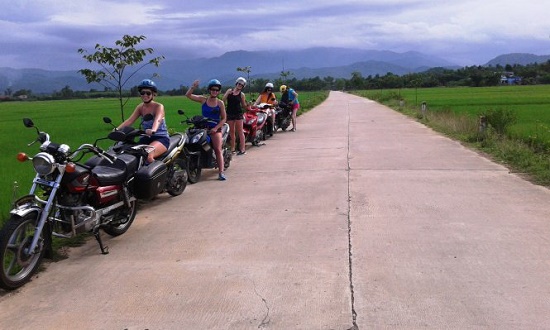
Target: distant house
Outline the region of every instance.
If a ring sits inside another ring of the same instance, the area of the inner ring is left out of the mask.
[[[515,85],[521,84],[522,78],[517,76],[515,76],[513,72],[503,72],[501,75],[500,84]]]

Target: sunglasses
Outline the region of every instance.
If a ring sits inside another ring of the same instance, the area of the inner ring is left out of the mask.
[[[266,91],[273,91],[271,90],[273,89],[270,88],[266,89]]]
[[[211,88],[210,91],[213,92],[219,92],[220,90],[221,89]]]
[[[148,91],[142,91],[141,90],[140,95],[144,96],[142,95],[146,95],[148,96],[152,95],[152,92]]]
[[[243,86],[245,85],[241,83],[237,83],[238,86]]]

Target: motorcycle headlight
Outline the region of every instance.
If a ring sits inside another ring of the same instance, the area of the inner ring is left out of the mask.
[[[194,135],[191,141],[191,143],[198,143],[201,138],[203,137],[204,133],[204,131],[203,131],[199,133],[195,135]]]
[[[33,166],[36,172],[41,175],[47,175],[53,172],[55,168],[54,163],[55,165],[55,161],[52,155],[49,154],[44,152],[39,153],[33,157],[32,162],[33,162]]]

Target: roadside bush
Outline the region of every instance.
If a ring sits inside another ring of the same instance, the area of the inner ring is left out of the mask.
[[[500,135],[505,135],[508,127],[517,122],[517,116],[514,112],[510,110],[498,109],[489,109],[486,113],[482,114],[487,119],[487,123]]]

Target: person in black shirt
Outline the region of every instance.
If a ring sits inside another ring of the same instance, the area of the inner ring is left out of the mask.
[[[239,140],[239,144],[240,150],[237,155],[243,155],[246,153],[245,144],[245,138],[243,128],[243,109],[247,109],[248,105],[247,106],[245,95],[242,90],[246,85],[246,79],[239,77],[236,81],[235,88],[229,88],[225,93],[222,100],[227,103],[227,122],[230,127],[230,144],[232,153],[235,153],[236,145],[236,137],[238,134]]]

